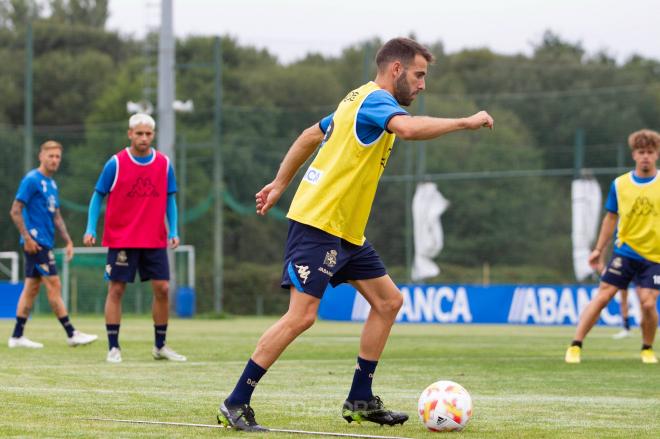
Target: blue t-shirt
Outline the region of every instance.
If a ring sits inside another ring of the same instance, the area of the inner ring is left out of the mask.
[[[615,239],[614,253],[626,257],[638,260],[646,260],[640,255],[631,248],[631,247],[624,243],[618,243]],[[615,182],[613,181],[610,186],[610,188],[605,205],[605,209],[611,213],[618,214],[618,202]],[[655,179],[657,175],[650,177],[637,177],[633,171],[632,176],[634,181],[641,185],[649,183]]]
[[[400,115],[406,115],[409,113],[403,109],[389,92],[381,89],[370,93],[364,100],[358,112],[357,117],[356,130],[358,138],[362,144],[370,144],[379,138],[383,131],[387,131],[387,125],[393,116]],[[323,118],[319,123],[320,129],[325,133],[332,120],[334,113]]]
[[[110,192],[116,177],[117,171],[117,165],[116,156],[113,155],[106,163],[99,177],[95,187],[96,191],[105,196]],[[176,193],[177,189],[176,180],[173,168],[170,161],[170,164],[168,170],[168,194]],[[148,164],[153,158],[154,152],[152,148],[152,152],[147,156],[142,157],[130,156],[136,161],[143,164]]]
[[[37,169],[33,169],[26,174],[20,184],[15,199],[23,203],[25,206],[22,211],[23,219],[27,230],[34,240],[42,246],[53,248],[54,244],[54,218],[56,211],[59,207],[59,198],[57,185],[53,179],[44,175]],[[21,244],[25,244],[22,235],[20,239]]]

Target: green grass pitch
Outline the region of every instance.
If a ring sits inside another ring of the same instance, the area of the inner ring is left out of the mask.
[[[417,396],[430,383],[443,378],[457,381],[470,391],[474,404],[474,415],[464,432],[450,434],[478,438],[660,438],[660,366],[642,364],[639,358],[640,339],[638,328],[631,339],[612,341],[613,328],[595,328],[585,343],[582,365],[565,365],[562,357],[573,332],[573,327],[548,327],[456,325],[395,325],[374,380],[375,393],[381,395],[388,407],[409,412],[411,419],[404,426],[390,427],[348,424],[340,416],[340,407],[351,383],[361,325],[320,322],[298,339],[266,375],[257,388],[252,403],[260,423],[274,428],[413,437],[428,437],[439,434],[426,431],[416,417]],[[125,317],[121,325],[123,364],[108,364],[104,361],[107,347],[102,317],[77,317],[72,320],[80,330],[99,334],[100,340],[91,346],[70,348],[65,343],[64,333],[55,317],[41,316],[29,320],[25,335],[46,345],[42,350],[9,350],[3,337],[0,352],[0,436],[74,438],[161,437],[246,437],[251,435],[217,429],[109,423],[82,420],[93,417],[213,424],[218,403],[232,388],[262,331],[272,323],[275,318],[240,318],[224,320],[171,320],[168,338],[170,346],[190,359],[187,363],[170,363],[152,360],[153,326],[148,317]],[[0,335],[10,336],[13,320],[1,320]],[[301,436],[273,433],[267,436],[280,438]]]

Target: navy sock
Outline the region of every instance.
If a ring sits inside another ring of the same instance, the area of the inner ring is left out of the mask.
[[[642,346],[642,350],[652,349],[652,345],[648,344],[643,344]]]
[[[69,319],[68,315],[58,319],[62,325],[66,332],[68,337],[72,337],[74,333],[75,329],[71,323]]]
[[[626,330],[630,330],[631,325],[632,317],[627,317],[624,322],[624,327]]]
[[[256,386],[259,381],[267,371],[251,359],[247,362],[246,366],[233,391],[227,398],[226,402],[232,405],[249,404],[253,392]]]
[[[109,346],[109,351],[113,348],[120,348],[118,340],[119,335],[119,331],[120,325],[118,324],[106,324],[106,328]]]
[[[25,325],[27,321],[27,317],[16,317],[16,322],[14,330],[12,336],[14,338],[19,338],[23,336],[24,328]]]
[[[352,386],[347,399],[353,401],[357,400],[364,401],[369,401],[373,396],[372,390],[371,388],[373,377],[378,361],[371,361],[363,359],[358,356]]]
[[[155,344],[156,348],[160,349],[161,348],[165,345],[167,328],[167,324],[163,325],[154,325],[155,335]]]
[[[582,341],[574,340],[573,340],[571,344],[571,346],[578,346],[578,347],[582,348]]]

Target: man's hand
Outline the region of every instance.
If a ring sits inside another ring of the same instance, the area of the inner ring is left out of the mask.
[[[180,241],[179,237],[173,237],[169,239],[170,247],[171,249],[175,249],[179,246],[180,242]]]
[[[83,244],[86,246],[90,247],[95,245],[96,241],[96,239],[94,235],[87,233],[86,233],[83,238]]]
[[[31,254],[35,254],[39,252],[42,248],[36,241],[29,236],[25,237],[24,238],[24,249],[26,253]]]
[[[603,270],[605,266],[603,256],[601,251],[597,249],[594,249],[589,256],[588,261],[590,267],[600,274]]]
[[[481,111],[465,119],[465,129],[475,130],[484,127],[489,127],[492,131],[494,124],[494,119],[485,111]]]
[[[66,244],[65,249],[65,257],[67,262],[71,261],[73,259],[74,253],[74,249],[73,242],[69,240]]]
[[[261,216],[265,215],[270,208],[278,201],[281,196],[283,191],[281,187],[274,182],[271,182],[265,186],[255,195],[256,203],[256,213]]]

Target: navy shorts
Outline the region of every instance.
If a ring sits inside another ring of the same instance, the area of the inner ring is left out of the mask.
[[[30,254],[24,251],[25,259],[25,277],[30,278],[45,276],[55,276],[58,274],[55,262],[55,258],[52,249],[42,246],[42,249],[34,254]]]
[[[132,248],[124,249],[108,248],[107,263],[105,271],[105,276],[106,280],[133,283],[136,273],[139,269],[139,272],[141,281],[154,280],[169,280],[169,264],[167,254],[167,250],[160,248],[156,249]]]
[[[622,256],[615,253],[601,276],[602,281],[615,286],[621,289],[626,289],[631,281],[637,286],[641,288],[660,289],[660,264],[645,260],[639,260]]]
[[[298,290],[318,298],[322,297],[328,284],[335,286],[351,280],[371,279],[380,277],[386,274],[385,266],[377,253],[367,240],[361,247],[316,228],[294,221],[290,221],[285,252],[285,259],[281,284],[282,288],[289,289],[292,285]]]

